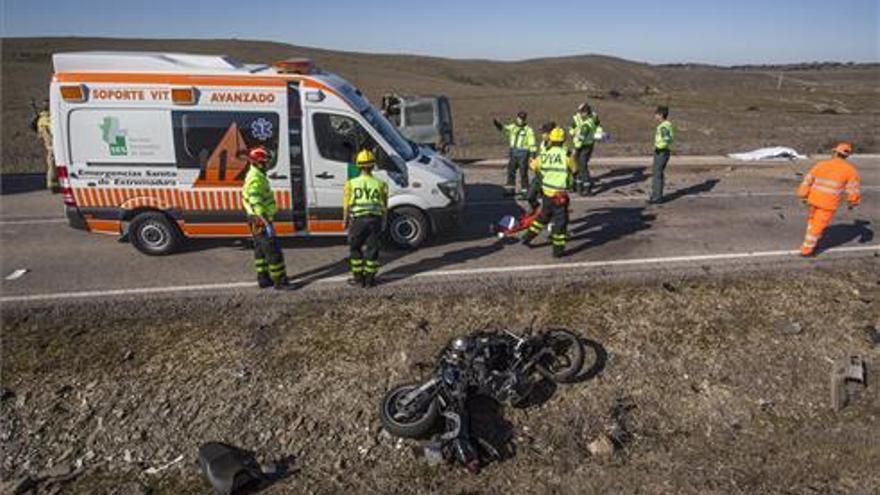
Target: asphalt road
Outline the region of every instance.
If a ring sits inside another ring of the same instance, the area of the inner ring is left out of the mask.
[[[466,167],[469,205],[462,230],[444,235],[428,246],[414,252],[390,251],[383,253],[383,275],[388,286],[430,282],[434,278],[480,278],[558,273],[569,275],[597,271],[607,272],[630,267],[676,269],[734,263],[744,266],[759,262],[768,269],[787,263],[808,268],[817,261],[800,259],[795,255],[805,229],[805,209],[794,196],[794,189],[812,162],[742,164],[711,157],[684,157],[667,170],[668,203],[655,207],[644,204],[651,176],[643,158],[597,160],[596,175],[601,179],[598,196],[573,200],[567,257],[554,261],[547,242],[537,242],[534,248],[500,242],[489,233],[489,225],[503,215],[517,212],[517,202],[502,195],[502,169],[490,163]],[[201,290],[246,290],[253,285],[252,256],[244,243],[232,240],[191,242],[184,252],[166,257],[147,257],[112,237],[70,229],[62,217],[61,198],[42,190],[29,191],[26,180],[17,185],[7,181],[0,203],[2,303]],[[863,258],[866,263],[876,263],[880,242],[873,237],[880,214],[880,156],[855,158],[863,180],[863,205],[852,212],[842,208],[820,244],[819,260]],[[343,239],[295,239],[284,243],[289,273],[303,285],[344,285],[347,249]],[[14,281],[5,279],[19,268],[28,270]]]

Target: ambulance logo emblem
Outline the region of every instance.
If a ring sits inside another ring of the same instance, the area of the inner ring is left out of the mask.
[[[111,156],[124,156],[128,155],[127,136],[127,130],[120,128],[118,117],[107,117],[104,118],[99,127],[102,133],[102,140],[108,145]]]
[[[261,141],[265,141],[273,136],[273,126],[270,121],[262,117],[260,117],[252,122],[250,126],[251,136]]]

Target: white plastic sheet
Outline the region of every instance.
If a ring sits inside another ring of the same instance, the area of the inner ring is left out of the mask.
[[[784,160],[807,159],[808,157],[800,154],[792,148],[784,147],[766,147],[747,152],[727,154],[729,158],[746,161],[767,160]]]

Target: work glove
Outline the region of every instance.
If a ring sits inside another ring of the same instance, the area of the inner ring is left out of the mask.
[[[493,118],[493,124],[496,128],[496,129],[500,131],[503,129],[503,125],[502,124],[497,118]]]
[[[343,224],[344,230],[348,230],[349,227],[351,222],[351,219],[349,215],[347,215],[344,217]]]

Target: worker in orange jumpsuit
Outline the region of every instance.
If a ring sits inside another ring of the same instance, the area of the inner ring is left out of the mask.
[[[844,142],[837,145],[834,149],[833,157],[829,160],[819,162],[805,176],[797,191],[797,195],[809,206],[809,213],[806,234],[801,249],[801,256],[811,256],[824,231],[831,221],[843,195],[846,194],[850,210],[860,203],[860,179],[856,168],[846,160],[852,153],[852,145]]]

